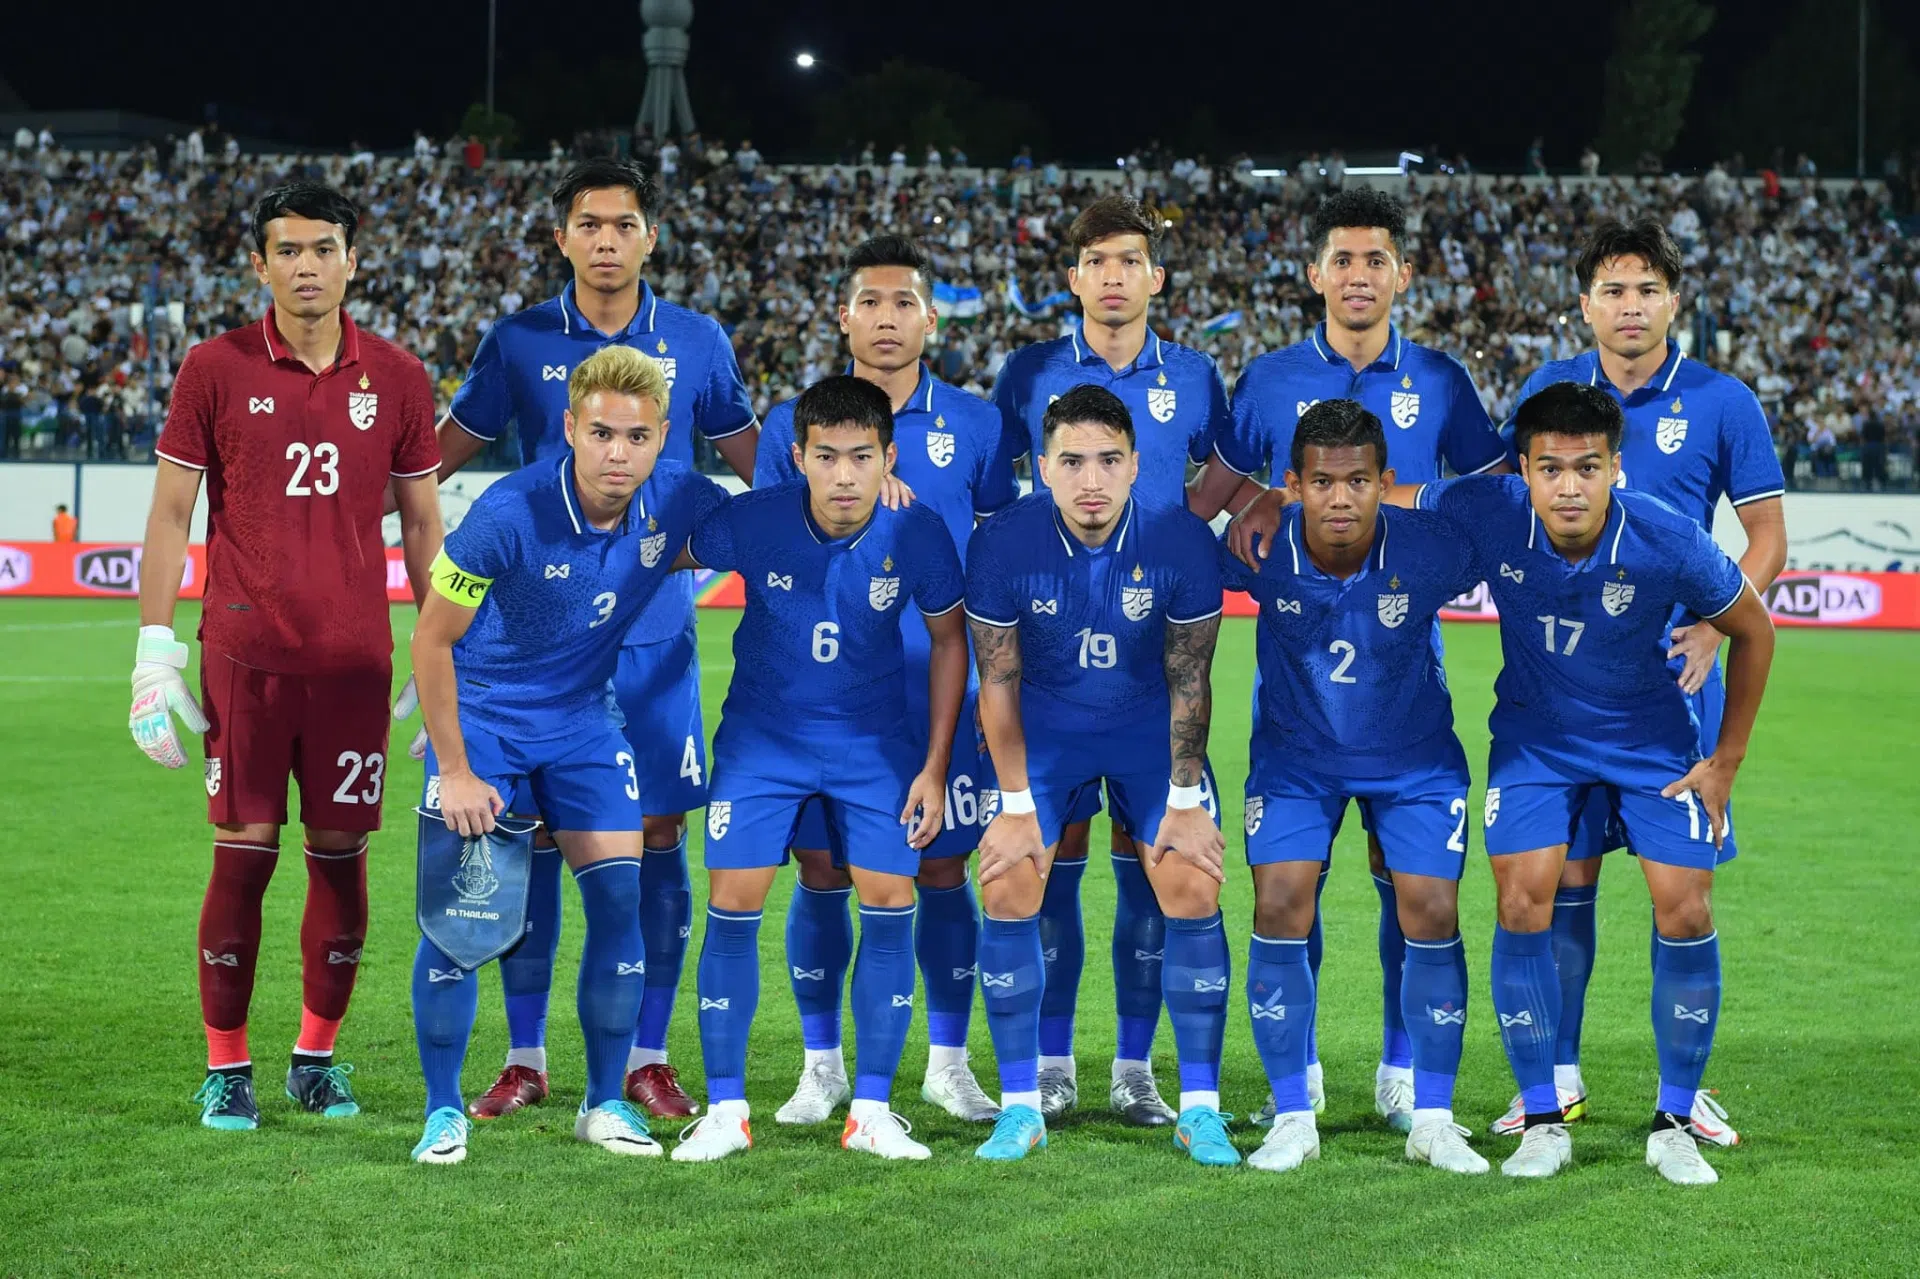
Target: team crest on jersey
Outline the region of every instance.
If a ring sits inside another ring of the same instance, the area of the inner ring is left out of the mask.
[[[952,432],[932,431],[927,434],[926,445],[929,459],[937,467],[946,468],[953,460],[956,450],[956,437]],[[940,424],[945,420],[941,419]]]
[[[891,607],[898,598],[900,582],[899,576],[875,576],[870,578],[869,593],[869,602],[874,611],[884,611]],[[894,562],[889,554],[883,561],[883,572],[891,573],[894,567]]]
[[[677,359],[673,357],[661,357],[657,361],[661,368],[667,385],[671,388],[675,380],[677,372]]]
[[[494,870],[489,840],[482,836],[466,841],[459,866],[450,881],[463,904],[486,904],[500,887],[501,882]]]
[[[362,432],[368,430],[374,425],[377,408],[377,394],[369,391],[349,392],[347,400],[349,418],[353,425]]]
[[[731,815],[731,801],[713,801],[708,804],[707,821],[708,834],[710,838],[719,839],[725,836],[730,825]]]
[[[205,788],[209,798],[218,794],[222,780],[222,761],[218,758],[209,757],[205,760],[204,771]]]
[[[641,539],[640,556],[643,566],[649,570],[658,566],[664,550],[667,536],[663,531]]]
[[[1410,605],[1410,597],[1408,593],[1381,593],[1377,598],[1377,614],[1381,623],[1389,629],[1398,628],[1405,620],[1408,614]],[[1400,584],[1397,574],[1389,581],[1390,591],[1396,592]]]
[[[1245,802],[1243,820],[1245,836],[1250,837],[1257,833],[1262,823],[1264,814],[1264,796],[1248,796]]]
[[[1395,425],[1402,429],[1411,428],[1417,421],[1420,409],[1420,393],[1405,390],[1392,392],[1390,399],[1390,415]]]
[[[1619,581],[1604,583],[1602,587],[1602,605],[1610,616],[1619,617],[1626,611],[1634,598],[1635,584]]]
[[[1122,588],[1121,601],[1123,613],[1128,620],[1139,621],[1147,617],[1153,609],[1153,589],[1149,586],[1130,586]]]
[[[1149,412],[1156,422],[1165,423],[1173,419],[1177,406],[1177,398],[1175,390],[1169,387],[1152,387],[1147,390],[1147,405]]]
[[[1485,796],[1483,823],[1485,827],[1490,828],[1495,822],[1499,814],[1501,798],[1501,789],[1497,787],[1489,787]]]
[[[1676,417],[1661,417],[1657,423],[1655,441],[1662,452],[1670,455],[1676,452],[1685,441],[1689,424],[1688,419]]]

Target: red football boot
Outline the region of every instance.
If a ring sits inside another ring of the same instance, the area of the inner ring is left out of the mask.
[[[681,1087],[674,1067],[662,1062],[648,1064],[629,1072],[625,1080],[625,1095],[630,1102],[657,1118],[688,1118],[698,1114],[700,1107]]]
[[[492,1086],[469,1106],[469,1112],[476,1119],[487,1120],[506,1116],[524,1107],[543,1101],[549,1094],[548,1074],[522,1065],[510,1065],[504,1068]]]

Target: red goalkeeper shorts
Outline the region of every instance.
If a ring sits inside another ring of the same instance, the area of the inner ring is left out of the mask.
[[[288,778],[299,783],[301,822],[315,829],[355,832],[379,829],[389,745],[391,668],[324,674],[277,673],[246,666],[210,647],[203,649],[201,668],[203,708],[210,724],[204,742],[209,821],[217,825],[288,822]]]

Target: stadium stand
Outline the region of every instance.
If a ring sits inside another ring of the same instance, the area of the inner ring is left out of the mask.
[[[0,167],[0,457],[144,458],[164,412],[173,370],[191,344],[255,316],[262,300],[246,264],[245,210],[260,191],[293,173],[334,181],[363,204],[359,275],[348,297],[355,318],[422,356],[446,404],[492,319],[558,291],[566,268],[552,246],[546,191],[564,161],[484,163],[424,146],[417,154],[267,157],[214,153],[16,151]],[[1920,243],[1903,236],[1878,186],[1730,175],[1718,166],[1703,177],[1518,178],[1477,175],[1389,179],[1409,197],[1414,282],[1397,315],[1407,335],[1458,354],[1497,418],[1533,367],[1587,345],[1569,265],[1580,231],[1602,215],[1657,211],[1688,255],[1683,325],[1690,355],[1729,369],[1757,387],[1796,487],[1913,487],[1920,430]],[[1163,170],[978,169],[747,164],[719,149],[677,163],[648,280],[663,295],[717,316],[729,331],[761,411],[840,365],[842,344],[831,307],[842,253],[880,228],[909,229],[934,251],[946,314],[935,360],[942,376],[986,395],[1009,350],[1059,334],[1075,308],[1063,299],[1064,229],[1092,191],[1126,183],[1164,211],[1168,283],[1154,318],[1163,336],[1212,352],[1230,381],[1253,355],[1304,338],[1320,313],[1304,274],[1304,232],[1326,176],[1257,177],[1244,160],[1229,170],[1183,160]]]

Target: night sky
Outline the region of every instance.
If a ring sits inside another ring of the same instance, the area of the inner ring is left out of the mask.
[[[1623,0],[1577,8],[1533,0],[1335,5],[1323,24],[1304,6],[1269,6],[1274,18],[1250,31],[1237,19],[1254,5],[1044,1],[878,6],[816,1],[697,0],[689,78],[697,115],[751,130],[763,152],[787,155],[811,141],[807,102],[839,72],[798,73],[790,58],[805,47],[851,75],[900,57],[965,73],[995,95],[1027,103],[1047,121],[1054,155],[1101,162],[1154,136],[1178,137],[1197,107],[1210,107],[1221,136],[1258,154],[1343,145],[1349,156],[1438,143],[1449,152],[1464,150],[1482,167],[1516,167],[1535,133],[1545,135],[1550,161],[1567,167],[1597,130],[1604,65]],[[34,109],[120,107],[192,122],[217,103],[221,120],[236,131],[310,144],[403,146],[417,125],[443,136],[484,92],[486,0],[384,0],[378,5],[277,6],[201,0],[189,35],[172,11],[126,0],[30,5],[9,20],[0,73]],[[634,0],[598,7],[498,0],[500,106],[535,96],[548,105],[577,96],[579,125],[630,121],[639,97],[642,26]],[[1715,27],[1702,39],[1696,105],[1725,93],[1796,0],[1721,0]],[[1696,109],[1674,159],[1704,165],[1713,145]],[[1920,4],[1881,4],[1893,32],[1920,48]],[[1834,0],[1836,25],[1851,27],[1854,4]],[[375,10],[389,25],[361,26],[351,15]]]

